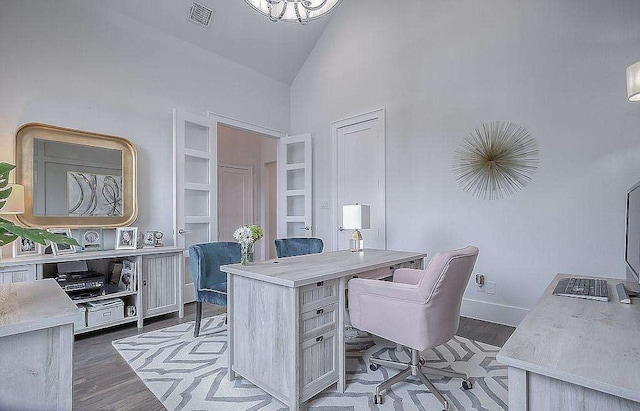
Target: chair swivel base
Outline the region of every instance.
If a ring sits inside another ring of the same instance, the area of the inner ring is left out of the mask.
[[[396,383],[402,381],[411,375],[418,377],[420,380],[443,405],[445,411],[449,409],[449,403],[428,378],[426,375],[431,375],[463,379],[462,384],[462,388],[467,390],[472,388],[472,383],[466,374],[424,366],[424,360],[420,358],[419,351],[411,348],[411,363],[405,363],[375,358],[369,358],[371,371],[375,371],[381,366],[402,370],[401,372],[378,385],[374,397],[375,404],[382,404],[383,400],[381,392]]]

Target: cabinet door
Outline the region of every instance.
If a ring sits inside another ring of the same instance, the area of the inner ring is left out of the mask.
[[[19,266],[9,267],[0,269],[0,284],[4,284],[20,282],[32,281],[36,281],[36,266],[37,265],[33,264]]]
[[[177,311],[179,310],[178,301],[179,274],[180,264],[180,253],[176,254],[169,254],[144,256],[142,260],[142,287],[143,317],[146,318]]]

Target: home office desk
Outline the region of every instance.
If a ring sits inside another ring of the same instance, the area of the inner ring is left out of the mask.
[[[618,303],[614,285],[623,280],[607,278],[611,300],[607,302],[557,296],[551,294],[560,278],[580,276],[558,274],[533,309],[525,318],[497,355],[497,360],[508,366],[509,396],[509,409],[513,411],[556,410],[640,410],[640,302],[636,298],[631,305]]]
[[[391,276],[395,269],[403,267],[422,268],[425,254],[420,253],[367,249],[363,252],[339,251],[262,261],[249,266],[237,264],[222,266],[221,270],[229,274],[227,306],[228,326],[229,379],[233,380],[237,373],[279,400],[288,405],[290,410],[300,410],[308,399],[335,383],[339,391],[343,393],[345,386],[344,313],[346,283],[353,277],[382,279]]]

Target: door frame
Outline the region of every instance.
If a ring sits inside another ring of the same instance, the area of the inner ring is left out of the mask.
[[[331,204],[331,220],[333,233],[331,237],[333,243],[331,249],[336,252],[339,244],[338,235],[338,228],[340,224],[338,221],[338,175],[338,155],[337,151],[338,147],[338,130],[345,127],[356,125],[361,123],[378,119],[382,122],[382,136],[384,147],[384,168],[383,173],[385,182],[383,181],[385,197],[383,204],[383,212],[385,216],[385,222],[384,226],[385,232],[385,249],[387,244],[386,235],[386,112],[385,108],[381,108],[353,116],[344,119],[331,122],[331,185],[332,189]]]
[[[217,127],[221,125],[234,128],[241,130],[263,135],[268,138],[276,139],[277,143],[279,144],[280,139],[289,135],[284,132],[234,118],[215,113],[211,111],[207,111],[207,117],[214,121],[216,133],[217,133]],[[259,246],[262,251],[261,255],[266,256],[267,254],[266,242],[262,241]],[[265,202],[261,201],[260,212],[262,216],[265,216],[266,210]]]

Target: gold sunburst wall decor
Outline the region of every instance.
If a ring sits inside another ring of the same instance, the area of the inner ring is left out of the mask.
[[[514,123],[497,121],[489,123],[485,123],[465,137],[454,153],[453,172],[456,180],[463,190],[480,199],[487,199],[492,200],[506,198],[526,186],[530,182],[538,167],[539,159],[539,153],[538,146],[535,140],[526,129]]]

